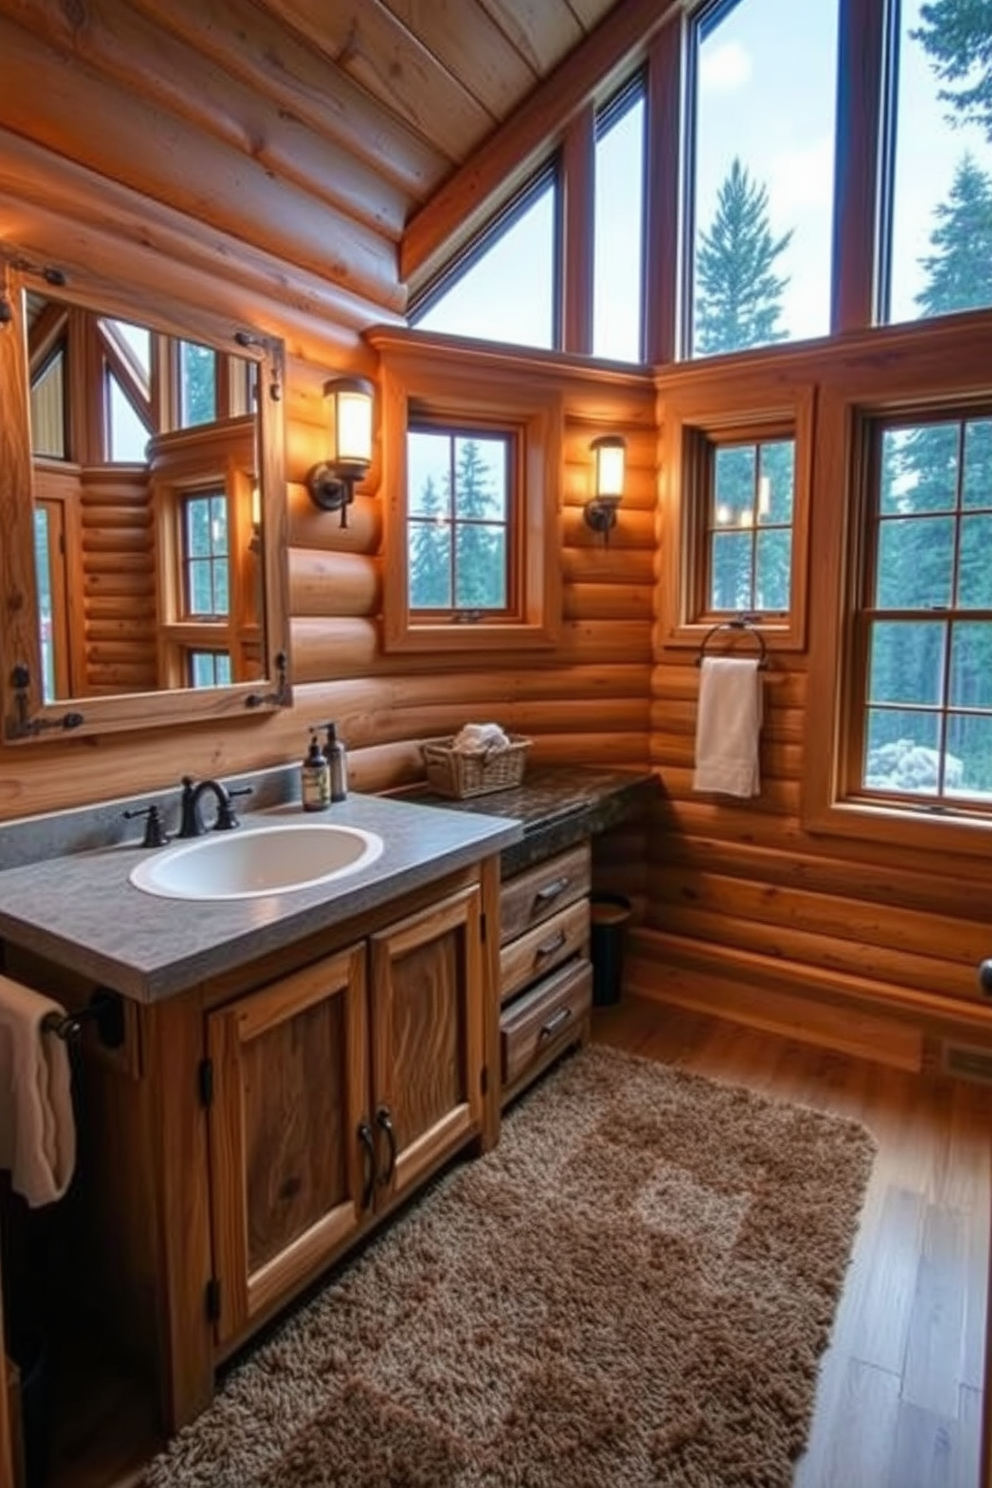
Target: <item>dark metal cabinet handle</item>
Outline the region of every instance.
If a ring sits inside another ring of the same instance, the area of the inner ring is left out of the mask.
[[[386,1106],[382,1106],[377,1109],[375,1117],[376,1123],[386,1136],[389,1149],[389,1158],[385,1172],[380,1175],[379,1182],[381,1186],[386,1186],[391,1180],[395,1171],[397,1151],[396,1134],[392,1123],[391,1114]]]
[[[559,931],[553,938],[541,944],[535,949],[534,958],[537,961],[552,955],[566,945],[567,937],[564,931]]]
[[[554,1036],[571,1017],[571,1008],[566,1006],[561,1008],[555,1012],[541,1028],[538,1038],[539,1042]]]
[[[535,905],[541,906],[552,901],[568,888],[571,882],[570,876],[565,875],[540,888],[534,895]]]
[[[978,981],[984,993],[988,995],[992,995],[992,959],[986,959],[980,963],[978,971]]]
[[[365,1175],[361,1204],[362,1210],[368,1210],[371,1205],[374,1193],[376,1177],[376,1158],[373,1132],[368,1122],[363,1120],[359,1125],[357,1133],[363,1152]]]

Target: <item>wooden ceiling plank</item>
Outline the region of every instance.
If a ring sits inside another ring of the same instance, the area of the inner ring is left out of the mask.
[[[564,59],[561,65],[467,161],[413,218],[401,242],[400,279],[415,287],[439,268],[447,255],[483,223],[493,201],[521,184],[560,137],[570,118],[591,100],[602,101],[619,82],[625,72],[644,56],[651,38],[680,13],[680,0],[620,0],[593,33]]]
[[[567,0],[570,8],[580,24],[587,33],[591,32],[604,18],[611,8],[612,0]]]
[[[583,38],[583,32],[566,0],[480,0],[488,13],[537,74],[542,77],[552,70]]]
[[[73,24],[74,11],[62,6],[39,6],[35,0],[4,0],[5,14],[48,43],[76,56],[127,89],[139,74],[143,95],[204,129],[377,232],[398,240],[407,214],[409,197],[367,165],[281,108],[277,102],[251,88],[131,7],[122,7],[117,0],[87,0],[84,23]]]
[[[479,0],[382,0],[384,7],[498,120],[505,118],[538,81],[540,74],[530,66],[490,16]]]
[[[323,57],[251,0],[131,0],[136,8],[262,95],[270,98],[282,109],[375,170],[382,179],[415,201],[425,200],[448,171],[454,157],[430,144],[405,123],[384,110],[338,68],[329,67]]]
[[[329,278],[390,310],[402,310],[405,296],[397,280],[395,248],[390,242],[291,184],[274,178],[266,167],[157,106],[138,93],[118,94],[78,59],[67,69],[64,56],[5,18],[0,18],[0,50],[6,62],[5,88],[0,105],[0,124],[110,179],[120,181],[154,199],[247,242],[263,242],[268,251]],[[125,100],[127,128],[121,127]],[[45,99],[44,112],[38,109],[39,96]]]
[[[440,150],[455,140],[454,156],[462,160],[499,122],[376,0],[363,0],[328,5],[325,0],[264,0],[264,8],[307,40],[390,111],[400,116]]]

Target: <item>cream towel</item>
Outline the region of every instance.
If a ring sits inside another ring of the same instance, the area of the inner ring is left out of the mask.
[[[755,796],[760,791],[758,746],[762,716],[761,675],[757,659],[714,657],[702,660],[696,732],[695,769],[693,787],[695,791],[715,791],[741,797]]]
[[[8,978],[0,977],[0,1168],[11,1169],[12,1186],[33,1209],[59,1199],[67,1189],[74,1170],[76,1143],[68,1049],[63,1039],[41,1028],[47,1014],[65,1015],[65,1009],[52,1000]]]

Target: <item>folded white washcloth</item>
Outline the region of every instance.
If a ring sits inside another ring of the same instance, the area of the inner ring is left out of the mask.
[[[510,739],[499,725],[494,723],[466,724],[459,732],[451,746],[455,752],[468,754],[489,753],[510,747]]]
[[[42,1027],[46,1014],[65,1015],[65,1010],[56,1002],[8,978],[0,976],[0,1168],[10,1168],[12,1189],[24,1197],[30,1207],[39,1207],[62,1197],[69,1185],[75,1165],[76,1138],[71,1091],[71,1073],[66,1042]]]
[[[759,764],[759,740],[762,717],[761,675],[757,660],[729,658],[703,658],[697,718],[695,764],[693,790],[714,791],[741,797],[752,797],[760,793]]]

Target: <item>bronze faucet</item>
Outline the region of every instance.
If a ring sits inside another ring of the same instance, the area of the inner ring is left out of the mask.
[[[211,793],[215,796],[217,805],[216,817],[212,825],[212,830],[229,830],[237,827],[239,823],[231,796],[249,794],[251,787],[245,787],[230,793],[219,781],[209,778],[195,784],[192,777],[185,775],[182,779],[181,813],[180,826],[177,836],[182,839],[201,836],[210,828],[204,823],[200,808],[200,802],[204,794]]]

